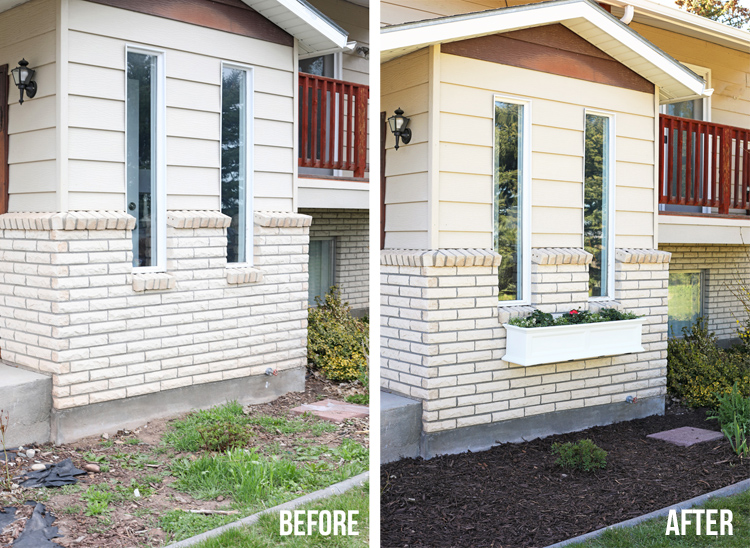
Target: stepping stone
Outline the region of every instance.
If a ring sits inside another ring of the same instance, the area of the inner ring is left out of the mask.
[[[692,427],[683,427],[652,434],[647,436],[647,438],[658,439],[676,445],[686,447],[701,443],[723,439],[724,435],[720,432]]]
[[[321,419],[339,423],[347,419],[356,418],[364,418],[369,416],[369,408],[365,406],[327,399],[317,402],[302,405],[291,410],[292,414],[301,415],[305,413],[310,413]]]

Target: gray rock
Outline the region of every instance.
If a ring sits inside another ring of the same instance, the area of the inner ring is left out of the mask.
[[[36,453],[37,452],[33,449],[29,449],[26,451],[26,455],[29,459],[33,459],[35,457]]]
[[[31,465],[31,470],[34,471],[42,471],[46,469],[46,466],[43,464],[39,463]]]

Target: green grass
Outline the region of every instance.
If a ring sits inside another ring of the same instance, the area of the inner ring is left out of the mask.
[[[92,485],[80,496],[87,504],[85,515],[90,516],[96,516],[105,514],[109,512],[109,503],[115,500],[116,496],[114,492],[110,490],[108,486],[103,485]]]
[[[345,399],[346,402],[354,404],[365,405],[369,405],[369,393],[364,394],[356,394],[348,396]]]
[[[197,499],[214,499],[221,495],[232,501],[232,508],[239,510],[240,515],[228,516],[217,515],[207,516],[186,513],[178,510],[170,512],[161,518],[160,525],[164,530],[175,535],[175,540],[180,540],[275,505],[294,499],[304,493],[313,491],[347,479],[367,470],[369,451],[353,440],[345,439],[341,445],[334,448],[314,445],[306,446],[310,453],[315,453],[318,459],[301,462],[299,458],[288,459],[277,455],[269,456],[253,450],[236,450],[214,455],[206,455],[195,461],[185,459],[175,462],[172,467],[172,473],[178,480],[171,485],[176,489],[187,492]]]
[[[119,452],[112,455],[112,458],[115,459],[122,468],[130,470],[141,470],[145,468],[147,464],[154,465],[159,464],[159,461],[152,456],[145,453],[133,453]]]
[[[171,428],[162,439],[165,444],[177,451],[184,452],[196,452],[203,449],[204,443],[199,431],[220,423],[249,427],[254,426],[263,431],[271,433],[291,434],[307,432],[316,436],[326,432],[336,431],[336,426],[327,422],[304,416],[300,418],[289,419],[282,417],[260,416],[245,416],[242,405],[234,401],[219,406],[191,413],[185,417],[171,424]]]
[[[583,543],[572,545],[578,548],[697,548],[709,547],[734,548],[745,548],[750,545],[750,491],[729,497],[714,499],[697,508],[718,509],[728,509],[732,511],[733,536],[705,536],[705,519],[702,519],[702,536],[695,535],[695,516],[690,516],[693,525],[687,527],[687,536],[666,535],[667,517],[656,518],[633,527],[609,530],[600,537]],[[677,512],[678,520],[681,514]],[[718,530],[718,523],[714,529]]]
[[[322,536],[316,532],[311,536],[280,536],[280,517],[278,513],[263,515],[255,526],[231,530],[215,538],[196,545],[196,548],[268,548],[280,546],[288,548],[364,548],[368,546],[369,519],[368,486],[351,490],[346,493],[302,506],[297,510],[340,510],[347,511],[354,510],[360,512],[355,518],[357,524],[353,529],[360,534],[356,536]]]

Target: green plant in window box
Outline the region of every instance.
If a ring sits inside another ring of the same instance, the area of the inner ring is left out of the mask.
[[[509,325],[525,328],[547,327],[556,326],[595,323],[635,319],[639,317],[631,312],[623,312],[613,308],[605,308],[595,313],[574,309],[569,312],[563,314],[556,318],[551,314],[536,310],[530,315],[524,318],[513,318],[508,321]]]

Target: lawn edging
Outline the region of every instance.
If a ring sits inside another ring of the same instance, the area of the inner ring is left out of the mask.
[[[313,501],[330,497],[335,495],[339,495],[355,487],[362,485],[364,482],[369,480],[369,472],[364,472],[356,476],[285,503],[262,511],[217,528],[208,531],[169,545],[165,548],[186,548],[209,539],[220,535],[228,530],[240,527],[249,526],[255,524],[263,514],[278,512],[284,510],[290,510],[302,505]]]
[[[713,498],[722,497],[738,494],[750,489],[750,478],[742,481],[670,506],[621,522],[563,541],[548,546],[545,548],[560,548],[584,542],[598,537],[608,530],[618,528],[625,528],[634,526],[642,522],[655,518],[667,516],[671,510],[685,510],[704,503]]]

